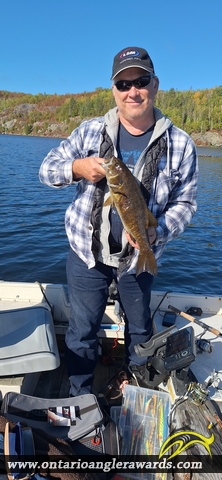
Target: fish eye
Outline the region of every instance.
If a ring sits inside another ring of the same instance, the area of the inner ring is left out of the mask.
[[[115,165],[116,170],[122,170],[121,166],[117,163]]]

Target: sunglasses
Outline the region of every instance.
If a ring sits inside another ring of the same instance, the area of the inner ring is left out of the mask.
[[[151,78],[155,77],[153,76],[155,75],[150,75],[148,76],[142,76],[134,80],[120,80],[113,84],[116,86],[116,87],[118,91],[124,92],[129,91],[132,87],[133,85],[136,89],[140,89],[145,87],[149,85],[150,83]]]

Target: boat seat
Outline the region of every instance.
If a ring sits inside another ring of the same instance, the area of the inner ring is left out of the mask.
[[[60,365],[60,360],[55,333],[52,315],[48,308],[41,306],[30,307],[11,310],[0,311],[0,376],[23,375],[29,373],[39,372],[48,370],[52,370],[56,368]]]

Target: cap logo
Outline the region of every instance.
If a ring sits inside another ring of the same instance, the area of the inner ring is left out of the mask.
[[[122,54],[121,52],[120,58],[123,58],[131,56],[135,57],[140,55],[140,52],[137,50],[125,50]]]

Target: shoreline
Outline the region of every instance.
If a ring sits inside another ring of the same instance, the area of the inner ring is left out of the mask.
[[[222,148],[222,134],[218,132],[206,132],[205,134],[195,133],[190,134],[190,136],[193,140],[197,148]],[[1,132],[0,135],[6,136],[7,135],[14,136],[18,136],[34,138],[54,138],[63,140],[67,138],[70,134],[62,134],[62,132],[58,132],[51,135],[45,134],[39,135],[35,134],[29,134],[27,135],[23,132],[18,133],[7,131],[9,132]],[[203,154],[202,157],[215,157],[215,155]]]

